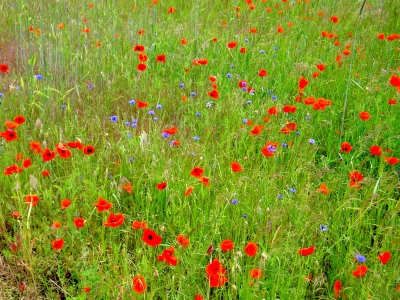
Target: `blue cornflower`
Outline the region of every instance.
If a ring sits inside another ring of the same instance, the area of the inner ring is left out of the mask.
[[[296,131],[296,135],[300,135],[300,131]]]
[[[207,108],[210,108],[212,106],[212,102],[208,102],[206,105]]]
[[[226,77],[230,79],[231,77],[232,79],[232,76],[229,72],[228,74],[227,72]]]
[[[247,88],[246,87],[242,87],[242,91],[246,92],[247,90]]]
[[[289,191],[294,194],[295,192],[296,194],[296,189],[294,188],[289,188]]]
[[[137,128],[137,122],[132,122],[131,127],[136,128]]]
[[[357,254],[356,256],[356,260],[361,263],[364,263],[366,261],[366,257],[360,254]]]
[[[91,91],[94,87],[94,85],[93,84],[89,84],[88,87]]]
[[[306,120],[310,120],[311,117],[308,113],[305,117]]]
[[[190,94],[191,97],[195,97],[196,96],[196,92],[192,91]]]
[[[233,63],[231,66],[230,64],[230,68],[233,69],[234,67]]]
[[[132,136],[132,134],[130,133],[128,133],[126,134],[127,138],[131,138]]]
[[[158,121],[158,117],[154,117],[153,119],[154,121]]]
[[[162,135],[163,138],[167,138],[171,135],[167,132],[163,132]]]
[[[118,117],[114,115],[110,117],[111,122],[115,122],[114,123],[118,121]]]
[[[278,194],[277,198],[280,199],[284,198],[283,197],[283,195],[282,194]]]
[[[284,142],[283,141],[281,145],[283,145],[281,146],[285,148],[288,147],[288,144]]]
[[[278,96],[277,98],[277,95],[273,95],[272,98],[272,100],[277,100]]]
[[[131,101],[130,99],[128,103],[131,105],[133,105],[137,102],[133,99],[131,99]]]
[[[197,136],[195,136],[192,138],[196,141],[199,141],[201,139]]]
[[[0,93],[0,98],[3,98],[4,96],[4,94],[2,93]]]
[[[247,100],[247,105],[251,105],[252,103],[252,101],[250,99],[248,102]]]
[[[310,137],[309,142],[312,146],[313,145],[315,144],[315,140],[311,138]]]
[[[270,152],[276,152],[276,147],[273,145],[268,145],[267,149],[269,153]]]
[[[130,126],[131,124],[128,120],[126,123],[125,121],[125,126]]]
[[[154,110],[149,110],[151,111],[148,111],[149,116],[150,115],[154,115],[155,114]]]
[[[234,198],[231,200],[232,205],[233,204],[237,204],[238,203],[238,199]]]
[[[244,119],[242,120],[243,124],[247,124],[248,123],[248,119]]]
[[[184,84],[182,83],[180,83],[179,86],[182,90],[184,88]]]
[[[261,55],[262,54],[265,54],[265,50],[260,50]]]
[[[247,219],[247,215],[245,213],[243,216],[244,219]]]
[[[44,77],[40,74],[38,74],[34,76],[37,80],[42,80],[43,78]]]
[[[132,156],[130,159],[129,157],[129,162],[132,163],[134,159]]]
[[[275,47],[273,48],[275,51],[279,49],[278,48],[277,46],[273,46]]]
[[[161,104],[157,104],[156,107],[156,109],[162,109],[162,105]]]
[[[243,40],[247,43],[249,40],[250,39],[246,38]]]
[[[320,231],[323,232],[327,231],[328,230],[328,226],[326,225],[320,225]]]
[[[201,116],[201,113],[200,112],[196,112],[196,116],[199,117]]]
[[[67,108],[66,107],[66,105],[64,104],[60,107],[63,109]]]

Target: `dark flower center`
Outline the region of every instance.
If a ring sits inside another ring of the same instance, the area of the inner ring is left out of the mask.
[[[152,235],[148,235],[148,239],[151,240],[153,239],[153,236]]]

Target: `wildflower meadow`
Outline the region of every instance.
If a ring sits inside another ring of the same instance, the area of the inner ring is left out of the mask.
[[[0,170],[0,299],[215,299],[380,299],[400,299],[400,103],[400,0],[223,0],[219,1],[201,0],[64,0],[52,1],[1,0],[0,5]]]

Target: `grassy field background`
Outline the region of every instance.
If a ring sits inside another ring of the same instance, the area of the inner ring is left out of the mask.
[[[5,1],[0,2],[2,34],[0,38],[0,121],[5,123],[0,132],[0,167],[3,171],[0,182],[0,299],[385,299],[400,299],[399,115],[400,75],[400,2],[395,0],[379,1],[277,1],[270,0],[238,1],[181,0],[109,1]],[[228,239],[232,242],[232,249],[226,249]]]

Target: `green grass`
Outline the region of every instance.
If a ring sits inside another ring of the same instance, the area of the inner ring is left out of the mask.
[[[315,0],[311,1],[254,1],[255,9],[250,10],[245,1],[162,1],[151,5],[150,1],[96,1],[91,9],[88,1],[6,1],[0,8],[4,15],[0,20],[1,28],[9,28],[0,38],[0,63],[9,65],[8,73],[1,73],[0,122],[11,121],[19,114],[27,120],[17,128],[18,140],[9,142],[0,138],[0,168],[5,169],[30,157],[32,165],[18,173],[0,176],[0,259],[0,299],[193,299],[197,293],[208,299],[335,299],[334,282],[342,282],[341,299],[398,299],[400,279],[399,165],[386,163],[385,158],[400,157],[399,124],[400,104],[388,105],[389,98],[399,101],[399,91],[388,82],[392,75],[399,76],[399,40],[379,40],[378,34],[399,34],[400,3],[393,0],[367,3],[360,15],[361,2]],[[95,147],[95,153],[86,156],[80,149],[69,149],[73,155],[65,160],[58,155],[47,163],[29,147],[32,140],[55,152],[57,144],[76,141]],[[309,80],[302,97],[326,98],[333,103],[321,111],[296,100],[301,75]],[[216,257],[226,270],[227,283],[220,287],[210,287],[206,268]],[[142,241],[143,230],[130,228],[134,220],[143,221],[162,237],[162,243],[153,248]],[[169,246],[174,246],[178,266],[170,266],[156,258]],[[147,70],[137,71],[138,53],[132,50],[137,44],[145,46]],[[104,227],[111,211],[124,214],[124,223],[117,228]],[[358,264],[356,254],[365,255],[368,272],[361,278],[352,275]],[[134,293],[132,280],[137,274],[144,277],[147,287],[143,294]],[[210,184],[204,185],[189,173],[196,166],[203,168]],[[361,188],[350,188],[349,172],[362,172]],[[110,210],[99,213],[94,205],[100,197],[114,204]],[[261,151],[267,142],[278,142],[275,154],[266,158]],[[249,241],[257,243],[258,253],[250,258],[243,250]],[[227,238],[235,242],[233,251],[223,252],[218,245]],[[215,76],[219,99],[212,99],[208,94],[213,88],[208,76]],[[24,202],[29,194],[39,195],[38,205],[31,207]],[[183,248],[176,240],[178,233],[188,237],[191,245]],[[307,257],[299,255],[298,250],[314,245],[316,251]],[[384,266],[376,257],[387,250],[392,258]],[[298,127],[287,135],[279,132],[290,121]],[[62,237],[65,242],[61,250],[52,249],[52,241]],[[260,279],[250,278],[249,271],[255,267],[263,271]],[[144,109],[129,103],[131,99],[146,101],[150,105]],[[164,129],[178,127],[178,132],[165,139],[162,135]],[[383,148],[382,155],[375,157],[369,151],[374,144]],[[239,80],[246,80],[254,95],[238,87]],[[350,153],[340,152],[342,142],[349,142],[353,147]],[[231,169],[231,162],[239,162],[244,170],[235,174]],[[250,136],[254,125],[263,125],[262,134]],[[326,69],[313,79],[317,63],[323,63]],[[73,221],[79,217],[86,221],[84,227],[76,228]],[[296,113],[283,112],[284,105],[296,105]],[[62,199],[70,199],[72,203],[67,209],[60,209]],[[155,63],[158,54],[166,54],[166,63]],[[372,117],[364,122],[358,115],[364,110]],[[208,64],[195,66],[192,61],[208,58]],[[323,182],[331,192],[324,194],[318,189]],[[337,34],[337,38],[322,37],[322,31]],[[268,109],[277,106],[279,114],[269,116]],[[121,188],[124,183],[131,183],[132,194]],[[267,77],[257,76],[260,69],[267,69]],[[226,44],[236,40],[237,48],[229,49]],[[183,196],[189,186],[195,187],[188,197]],[[337,54],[342,54],[343,63],[338,67]],[[160,191],[155,186],[167,182],[166,188]],[[347,57],[343,52],[347,43],[351,52]],[[338,24],[329,20],[334,14],[339,18]],[[59,229],[51,228],[55,221],[62,223]],[[42,170],[48,170],[51,176],[43,177]],[[20,212],[21,218],[12,217],[12,212]],[[284,27],[284,33],[277,33],[278,26]],[[111,122],[110,116],[117,116],[117,122]],[[172,140],[180,142],[179,146],[172,146]],[[18,152],[24,159],[15,161]],[[136,119],[136,126],[126,125]],[[177,11],[167,13],[171,6]]]

